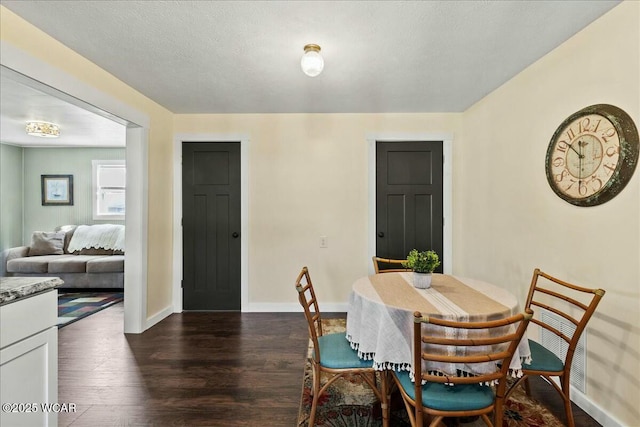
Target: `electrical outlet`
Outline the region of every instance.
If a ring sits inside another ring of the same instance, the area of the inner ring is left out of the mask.
[[[328,246],[328,241],[327,236],[320,236],[320,248],[327,248]]]

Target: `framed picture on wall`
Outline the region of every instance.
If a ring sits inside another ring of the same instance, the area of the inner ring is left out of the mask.
[[[73,175],[41,175],[41,186],[42,204],[43,206],[64,205],[73,205]]]

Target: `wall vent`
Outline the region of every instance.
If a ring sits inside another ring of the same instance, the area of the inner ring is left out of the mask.
[[[586,393],[586,331],[584,331],[578,342],[573,359],[570,378],[570,384],[582,393]],[[566,356],[568,345],[564,340],[553,333],[543,328],[541,334],[541,344],[563,360]],[[576,328],[574,324],[559,316],[545,309],[540,309],[541,320],[568,336],[572,335]]]

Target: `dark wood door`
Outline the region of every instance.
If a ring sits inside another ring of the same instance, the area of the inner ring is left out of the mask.
[[[440,256],[441,264],[435,272],[442,272],[443,244],[443,146],[442,141],[409,141],[405,142],[376,142],[376,256],[403,260],[411,249],[426,250],[434,250]]]
[[[183,175],[182,179],[183,203],[183,310],[214,310],[237,311],[241,310],[240,259],[241,250],[240,227],[240,143],[183,143]]]

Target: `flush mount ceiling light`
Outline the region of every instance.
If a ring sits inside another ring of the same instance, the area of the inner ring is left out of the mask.
[[[47,122],[35,121],[31,121],[26,123],[26,131],[28,135],[49,138],[54,138],[60,136],[60,131],[58,125],[51,123]]]
[[[321,49],[319,45],[313,44],[308,44],[304,46],[304,54],[301,60],[301,67],[303,72],[310,77],[314,77],[318,75],[322,72],[324,65],[324,61],[320,53]]]

